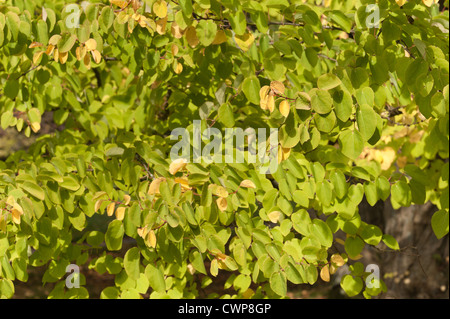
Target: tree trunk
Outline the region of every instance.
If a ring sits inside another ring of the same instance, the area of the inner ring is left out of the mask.
[[[431,225],[431,218],[437,208],[431,204],[412,206],[394,210],[389,199],[385,202],[379,202],[373,208],[364,201],[360,207],[360,214],[363,221],[379,226],[384,233],[394,236],[399,241],[400,251],[393,251],[387,248],[370,248],[366,250],[364,263],[373,263],[379,266],[381,276],[388,288],[388,293],[379,296],[382,298],[417,299],[425,299],[449,298],[449,236],[447,235],[439,241],[434,234]]]

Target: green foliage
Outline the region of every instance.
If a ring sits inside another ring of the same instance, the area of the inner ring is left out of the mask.
[[[86,288],[67,289],[64,285],[65,267],[72,263],[115,276],[115,286],[103,289],[101,298],[140,298],[149,292],[151,298],[196,298],[199,294],[196,278],[201,275],[203,287],[211,283],[220,272],[229,275],[228,284],[239,298],[285,298],[288,281],[297,285],[313,285],[320,279],[328,282],[338,268],[349,262],[351,272],[342,278],[341,287],[351,297],[362,293],[367,299],[386,290],[381,278],[379,288],[366,287],[364,266],[356,261],[366,245],[384,245],[393,250],[401,249],[394,237],[361,220],[357,207],[365,197],[370,205],[389,199],[394,208],[431,202],[439,209],[430,222],[438,239],[448,234],[449,83],[448,10],[438,11],[438,5],[409,0],[401,7],[393,0],[377,1],[380,26],[369,26],[371,1],[223,1],[215,0],[143,1],[94,1],[78,12],[67,10],[66,0],[42,1],[7,0],[0,2],[0,107],[2,128],[14,127],[28,137],[40,131],[43,116],[49,112],[61,130],[40,137],[29,150],[15,153],[0,163],[0,297],[11,298],[14,294],[14,280],[27,281],[29,267],[48,266],[43,281],[57,283],[49,298],[89,298]],[[171,163],[168,152],[176,142],[170,139],[170,131],[182,126],[193,132],[193,120],[201,120],[202,128],[278,128],[280,133],[279,170],[269,175],[261,174],[257,163]],[[93,248],[103,250],[100,255],[90,255]],[[92,229],[97,217],[102,221]],[[132,241],[132,249],[122,243]]]

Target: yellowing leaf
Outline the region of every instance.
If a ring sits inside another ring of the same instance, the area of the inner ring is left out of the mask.
[[[112,216],[114,214],[115,206],[115,202],[111,202],[107,207],[107,214],[108,216]]]
[[[61,52],[59,55],[59,60],[61,64],[65,64],[67,62],[68,56],[68,52]]]
[[[248,51],[254,42],[255,39],[252,33],[245,33],[244,35],[240,36],[236,35],[235,38],[236,43],[244,52]]]
[[[267,97],[269,93],[270,89],[270,87],[266,85],[262,87],[261,88],[259,93],[260,97],[261,100]]]
[[[91,51],[96,50],[97,47],[97,43],[95,39],[89,38],[91,39],[89,39],[85,42],[85,46],[88,51]]]
[[[38,42],[32,42],[29,46],[30,50],[32,48],[40,47],[43,47],[43,44]]]
[[[37,65],[41,58],[44,52],[45,51],[39,51],[35,53],[34,52],[33,59],[33,64],[36,65]]]
[[[330,259],[331,262],[337,266],[340,267],[344,265],[346,263],[343,257],[339,254],[333,254]]]
[[[41,126],[39,122],[32,122],[30,125],[30,126],[34,133],[40,132],[39,131],[41,128]]]
[[[171,32],[174,37],[174,38],[178,39],[182,38],[183,34],[183,31],[176,22],[173,22],[171,26]]]
[[[287,100],[283,100],[280,104],[279,106],[279,110],[281,114],[285,117],[289,117],[288,116],[290,112],[290,105],[288,101]]]
[[[240,183],[240,187],[245,188],[256,188],[255,184],[250,180],[244,180]]]
[[[361,259],[363,256],[360,254],[356,255],[358,256],[350,257],[349,255],[349,258],[355,261]]]
[[[216,201],[218,207],[221,212],[225,211],[227,209],[228,205],[227,199],[225,198],[219,197]]]
[[[176,56],[177,55],[179,51],[179,47],[175,44],[174,43],[171,47],[171,51],[172,55]]]
[[[272,223],[277,223],[279,220],[281,216],[281,212],[278,211],[274,211],[272,212],[267,215],[269,219]]]
[[[436,4],[440,2],[437,0],[422,0],[422,1],[426,6],[430,7],[434,4]]]
[[[53,57],[55,62],[58,62],[59,60],[59,51],[56,47],[55,50],[53,52]]]
[[[197,36],[197,33],[195,27],[191,26],[189,26],[186,30],[185,32],[185,36],[188,43],[192,48],[194,48],[199,44],[199,40]]]
[[[15,198],[11,195],[7,198],[6,202],[8,205],[13,206],[16,204]]]
[[[143,226],[145,227],[139,228],[137,230],[138,235],[142,238],[146,237],[147,233],[148,233],[148,229],[147,226]]]
[[[124,0],[110,0],[110,3],[114,5],[118,6],[122,9],[123,9],[128,6],[128,1]]]
[[[212,43],[214,45],[219,45],[223,43],[227,42],[227,37],[225,31],[221,30],[218,30],[214,39]]]
[[[96,213],[99,209],[104,200],[103,200],[99,199],[101,200],[97,200],[94,207],[94,210]]]
[[[53,35],[49,40],[49,45],[51,45],[56,46],[61,39],[61,36],[57,34]]]
[[[262,110],[267,110],[268,108],[268,101],[269,97],[268,95],[266,96],[265,97],[260,99],[260,106]]]
[[[95,62],[95,63],[99,64],[101,61],[101,53],[99,51],[95,50],[91,51],[91,53]]]
[[[396,2],[399,6],[403,6],[407,1],[408,0],[395,0]]]
[[[161,183],[166,180],[164,177],[161,177],[154,179],[150,185],[148,193],[150,195],[160,194],[159,188]]]
[[[183,177],[181,178],[175,178],[174,182],[180,184],[182,188],[182,189],[187,190],[193,189],[189,186],[189,182],[187,178]]]
[[[147,235],[146,240],[148,246],[152,248],[156,248],[156,236],[154,230],[150,230]]]
[[[48,46],[45,52],[47,55],[51,55],[53,52],[55,48],[55,46],[53,45],[48,45]]]
[[[164,1],[156,1],[153,5],[153,12],[161,19],[166,17],[168,9],[167,8],[167,3]]]
[[[275,107],[275,100],[274,95],[270,94],[269,94],[267,98],[267,104],[266,109],[267,109],[272,113],[274,111]]]
[[[345,245],[345,241],[340,238],[336,238],[335,241],[340,244],[343,245]]]
[[[130,196],[126,194],[125,196],[124,194],[124,198],[123,202],[126,206],[127,205],[130,203],[131,198]]]
[[[181,63],[177,62],[176,63],[176,67],[175,65],[174,72],[177,74],[181,74],[183,70],[183,65]]]
[[[208,187],[212,189],[212,194],[213,194],[219,197],[226,198],[227,198],[229,194],[228,193],[226,189],[222,186],[214,184],[212,184]]]
[[[14,223],[19,224],[20,224],[21,220],[21,215],[25,214],[24,213],[22,208],[19,204],[15,203],[11,211],[12,218]]]
[[[279,81],[273,81],[270,83],[270,87],[273,93],[277,95],[284,95],[285,91],[285,87],[283,83]]]
[[[158,19],[156,22],[156,30],[160,35],[164,35],[166,31],[166,27],[168,19],[167,15],[166,17],[162,19]]]
[[[89,69],[91,68],[91,59],[89,54],[86,54],[84,57],[83,62],[86,68]]]
[[[181,158],[172,162],[169,167],[169,173],[173,175],[182,170],[186,167],[187,163],[187,160],[183,158]]]
[[[320,276],[323,281],[328,282],[330,281],[330,273],[329,266],[328,264],[323,267],[322,268],[320,272]]]
[[[120,207],[116,209],[115,214],[117,220],[123,220],[125,215],[126,209],[126,207]]]

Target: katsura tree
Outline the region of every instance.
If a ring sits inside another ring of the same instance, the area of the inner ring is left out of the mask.
[[[347,267],[339,283],[348,296],[374,297],[387,290],[382,278],[360,260],[367,245],[395,251],[401,249],[394,237],[360,218],[359,207],[364,198],[372,207],[379,201],[390,201],[395,209],[430,202],[437,207],[430,224],[439,239],[448,234],[449,212],[449,32],[448,3],[428,0],[261,0],[121,0],[81,2],[57,0],[1,0],[0,9],[0,108],[2,129],[13,127],[25,137],[38,137],[29,149],[15,152],[0,162],[0,297],[13,298],[17,281],[27,282],[30,268],[46,266],[42,281],[54,285],[48,298],[87,298],[91,295],[82,271],[67,282],[68,269],[90,269],[115,276],[114,285],[103,289],[101,298],[196,298],[202,288],[215,283],[216,276],[226,276],[227,293],[207,297],[260,298],[283,298],[291,285],[313,285],[320,281],[330,282],[341,267]],[[252,129],[277,132],[275,141],[258,137],[259,150],[256,162]],[[44,115],[59,127],[52,134],[39,134]],[[229,153],[224,152],[226,129],[234,129],[236,142]],[[187,157],[176,159],[170,156],[176,146],[187,141]],[[274,160],[276,169],[263,171],[263,158]],[[184,130],[183,140],[171,133],[177,129]],[[239,146],[238,133],[246,137]]]

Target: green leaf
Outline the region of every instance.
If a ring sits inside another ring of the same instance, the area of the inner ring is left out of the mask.
[[[377,122],[376,118],[378,115],[373,109],[372,107],[366,104],[362,104],[358,109],[356,115],[357,120],[358,128],[364,140],[367,141],[371,138],[375,131],[377,127]]]
[[[270,287],[277,295],[282,296],[286,296],[287,290],[287,282],[286,275],[282,272],[274,272],[270,277]]]
[[[308,93],[311,97],[311,106],[313,110],[320,114],[326,114],[330,112],[331,112],[332,108],[333,100],[331,96],[327,91],[319,89],[313,89]]]
[[[245,14],[242,10],[238,10],[237,12],[232,12],[234,13],[230,14],[229,19],[231,26],[236,35],[241,36],[245,34],[247,25]]]
[[[105,240],[106,246],[110,251],[116,251],[121,249],[122,248],[122,244],[124,232],[124,227],[121,221],[117,220],[113,220],[115,221],[110,222],[107,229],[105,236]]]
[[[5,130],[10,126],[14,125],[14,123],[18,121],[15,119],[12,111],[7,111],[3,113],[1,117],[1,127],[4,131]]]
[[[153,290],[160,293],[164,293],[166,290],[166,285],[163,272],[158,268],[151,264],[146,265],[145,274],[147,276],[150,285]]]
[[[18,81],[13,79],[8,79],[4,85],[3,91],[5,95],[6,96],[12,100],[14,100],[17,96],[19,92],[19,83]]]
[[[328,207],[331,203],[333,198],[332,194],[333,195],[332,191],[333,191],[331,183],[325,180],[320,182],[316,183],[316,188],[317,196],[319,200],[322,205]]]
[[[295,117],[294,112],[290,112],[286,120],[284,125],[281,127],[280,131],[279,138],[281,145],[285,148],[292,148],[296,146],[300,141],[300,132],[298,122],[297,122]]]
[[[0,298],[3,297],[7,299],[8,299],[12,298],[15,292],[15,290],[13,282],[11,280],[4,278],[0,278]]]
[[[365,245],[364,241],[359,237],[350,237],[346,238],[344,247],[349,257],[353,258],[359,255],[362,251]]]
[[[185,16],[189,17],[191,16],[193,11],[192,0],[179,0],[179,2],[178,2]]]
[[[393,236],[386,234],[385,233],[382,237],[382,241],[390,248],[394,250],[398,250],[400,249],[399,245],[397,241]]]
[[[200,20],[200,21],[197,27],[197,34],[200,42],[203,46],[207,46],[211,45],[216,35],[217,31],[217,24],[210,20]]]
[[[25,190],[25,191],[38,199],[42,201],[45,199],[45,193],[43,189],[38,185],[35,183],[29,181],[25,181],[21,186],[21,188]]]
[[[449,231],[449,212],[445,210],[439,210],[433,214],[431,221],[431,225],[434,232],[437,238],[440,239],[447,235]]]
[[[59,184],[62,187],[71,191],[76,191],[80,188],[80,184],[78,182],[74,177],[70,176],[64,176],[63,178],[63,182]]]
[[[407,183],[403,181],[399,181],[392,185],[391,192],[391,200],[392,202],[404,207],[407,207],[411,205],[412,196],[411,195],[411,190],[408,183]]]
[[[64,53],[70,51],[75,44],[75,43],[77,39],[76,35],[75,35],[68,33],[64,33],[58,43],[58,49],[60,53]]]
[[[331,247],[333,239],[333,235],[330,228],[329,227],[325,222],[319,219],[313,219],[312,223],[310,224],[309,225],[309,229],[310,235],[316,238],[317,238],[322,246],[327,247]]]
[[[342,28],[345,32],[349,33],[351,31],[352,27],[352,20],[345,15],[342,11],[336,10],[334,10],[327,13],[327,17],[333,22]]]
[[[189,256],[189,260],[192,264],[195,270],[205,275],[207,274],[202,255],[199,251],[195,250],[191,252]]]
[[[353,160],[357,159],[363,150],[364,148],[364,140],[360,132],[355,130],[346,130],[340,133],[339,140],[339,144],[341,149],[341,153]]]
[[[340,285],[345,292],[349,297],[353,297],[359,294],[363,288],[363,280],[359,277],[354,277],[348,274],[343,277],[342,277]]]
[[[334,191],[337,197],[341,199],[347,194],[347,184],[345,176],[340,170],[336,170],[330,174],[330,179],[333,186]]]
[[[140,252],[138,248],[137,247],[133,247],[127,251],[124,257],[124,267],[126,272],[129,277],[135,280],[139,279],[140,273]]]
[[[260,99],[259,92],[261,88],[260,83],[257,77],[255,76],[250,76],[245,79],[242,84],[242,89],[248,101],[254,104],[259,105]]]
[[[319,77],[317,83],[318,88],[324,90],[330,90],[340,85],[341,85],[341,80],[335,75],[331,73],[327,73]]]

